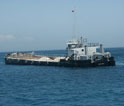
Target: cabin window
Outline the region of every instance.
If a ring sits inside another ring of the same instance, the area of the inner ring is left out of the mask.
[[[81,50],[84,51],[84,49]]]
[[[76,46],[77,45],[72,45],[72,48],[75,48]]]
[[[69,43],[68,48],[72,49],[70,48],[75,48],[79,46],[76,44],[70,44]]]
[[[69,48],[71,48],[71,45],[68,45]]]

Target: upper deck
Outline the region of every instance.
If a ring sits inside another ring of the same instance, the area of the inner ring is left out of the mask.
[[[99,43],[89,43],[88,44],[87,39],[82,39],[82,36],[80,40],[71,40],[66,43],[67,45],[67,49],[71,49],[85,47],[85,46],[90,47],[98,47],[99,45]]]

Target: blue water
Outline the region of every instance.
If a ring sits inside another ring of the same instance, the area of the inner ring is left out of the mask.
[[[4,61],[4,57],[6,53],[0,53],[0,106],[124,106],[124,48],[114,48],[110,49],[106,49],[106,51],[110,51],[111,52],[114,57],[115,55],[116,63],[117,64],[115,67],[109,66],[111,67],[79,68],[72,68],[60,67],[38,66],[25,66],[9,65],[5,65]],[[65,51],[60,50],[62,51],[39,51],[35,52],[36,54],[47,55],[57,55],[64,56]]]

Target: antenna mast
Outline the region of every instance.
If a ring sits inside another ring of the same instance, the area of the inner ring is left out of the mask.
[[[73,23],[72,36],[73,41],[76,37],[76,16],[75,7],[72,11],[73,15]]]

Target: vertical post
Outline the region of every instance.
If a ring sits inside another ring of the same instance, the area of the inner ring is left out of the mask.
[[[72,31],[73,29],[72,34],[72,39],[74,40],[76,36],[75,34],[76,30],[76,18],[75,7],[72,11],[73,15],[73,27]]]
[[[88,49],[86,44],[85,47],[85,55],[88,55]]]
[[[83,45],[83,40],[81,36],[80,40],[81,38],[81,48]]]
[[[104,49],[102,44],[100,44],[100,47],[101,53],[105,54],[104,53]]]

